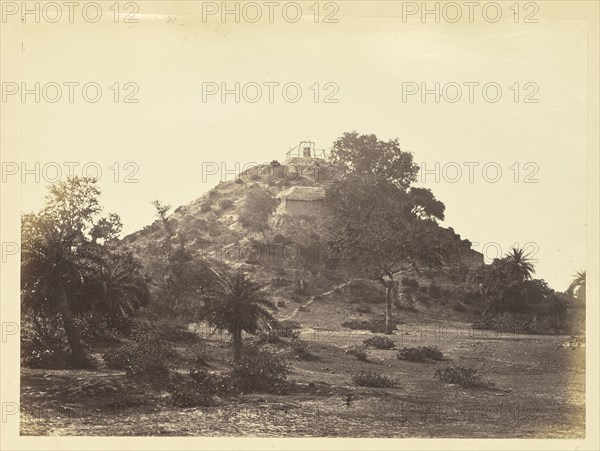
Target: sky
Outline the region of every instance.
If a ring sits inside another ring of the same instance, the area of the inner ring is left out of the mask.
[[[318,148],[329,149],[335,139],[348,131],[376,134],[380,139],[398,139],[403,150],[411,152],[424,170],[417,185],[429,188],[446,204],[445,227],[452,227],[490,259],[509,251],[514,244],[525,247],[536,261],[536,275],[558,290],[565,290],[576,269],[585,268],[587,113],[587,22],[558,17],[541,9],[538,23],[516,23],[505,2],[502,19],[493,24],[476,15],[473,23],[421,20],[412,16],[404,22],[399,4],[340,2],[334,23],[322,23],[327,11],[321,10],[318,24],[305,2],[301,19],[294,24],[275,14],[274,22],[221,21],[217,14],[203,21],[200,2],[139,2],[138,23],[114,23],[106,2],[100,22],[26,23],[22,25],[21,76],[29,88],[39,81],[50,99],[56,82],[64,89],[57,103],[27,99],[21,106],[21,157],[30,169],[40,162],[40,181],[31,176],[21,185],[21,211],[38,210],[57,164],[65,174],[70,163],[79,176],[87,163],[88,176],[101,167],[100,185],[105,211],[119,213],[128,234],[154,221],[153,200],[158,199],[175,207],[191,202],[222,180],[232,180],[232,173],[207,174],[207,168],[224,167],[230,171],[248,164],[284,159],[285,152],[302,140],[314,140]],[[81,86],[93,82],[101,86],[102,94],[96,103],[84,101]],[[221,88],[223,82],[229,90],[240,84],[240,102],[233,96],[208,95],[208,88]],[[437,82],[443,95],[436,103],[434,94],[409,94],[411,89],[434,89]],[[65,82],[76,82],[73,103],[69,102]],[[303,90],[294,104],[294,85]],[[263,96],[253,104],[257,84]],[[266,83],[274,83],[272,103]],[[459,86],[463,97],[453,103]],[[138,103],[124,103],[127,94]],[[473,101],[469,101],[469,85],[473,90]]]

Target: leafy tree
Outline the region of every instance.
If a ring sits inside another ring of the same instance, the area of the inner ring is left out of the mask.
[[[49,317],[56,313],[60,314],[71,352],[70,363],[72,367],[83,367],[91,365],[91,360],[83,346],[75,316],[80,313],[98,309],[108,314],[120,314],[131,303],[142,305],[148,302],[147,293],[144,289],[145,279],[132,269],[133,261],[132,257],[115,256],[113,244],[120,231],[121,223],[117,215],[112,214],[107,217],[100,217],[101,209],[98,199],[100,194],[95,179],[74,177],[51,186],[43,209],[39,212],[24,215],[22,219],[22,261],[21,280],[22,306],[24,311],[29,311]],[[126,271],[107,269],[117,260],[125,263]],[[134,291],[128,288],[134,285],[138,288]]]
[[[158,247],[152,245],[151,254],[156,277],[159,282],[158,290],[160,299],[171,309],[189,311],[193,310],[200,301],[203,295],[203,291],[207,284],[209,279],[207,264],[203,259],[196,259],[188,247],[186,236],[181,230],[177,232],[168,217],[168,213],[171,207],[156,200],[152,203],[156,210],[157,217],[163,228],[164,236]]]
[[[269,218],[277,206],[278,202],[268,189],[258,187],[254,187],[247,192],[239,213],[239,220],[243,226],[259,232],[263,232],[267,229]]]
[[[389,181],[378,176],[360,175],[349,175],[340,181],[334,182],[327,192],[327,200],[332,210],[332,215],[326,223],[331,248],[343,260],[348,262],[382,284],[386,293],[386,333],[392,333],[392,302],[397,289],[396,274],[402,270],[403,264],[412,261],[422,261],[428,256],[417,243],[426,243],[435,236],[438,229],[433,219],[437,217],[435,211],[429,209],[429,205],[420,205],[418,196],[413,196],[410,190],[401,189]],[[427,215],[418,215],[416,211],[424,211]]]
[[[276,306],[264,291],[264,286],[249,279],[243,272],[231,270],[227,268],[212,269],[213,278],[210,291],[204,301],[204,305],[201,309],[200,316],[219,330],[226,330],[231,336],[233,341],[234,361],[239,362],[242,355],[242,332],[253,334],[257,333],[261,321],[275,322],[272,311],[276,310]]]
[[[566,293],[572,298],[578,301],[585,302],[586,298],[586,270],[579,270],[575,275]]]
[[[333,214],[327,226],[331,249],[382,283],[386,292],[386,333],[392,333],[392,301],[397,288],[396,273],[400,272],[404,263],[419,261],[431,266],[437,266],[443,263],[443,255],[433,244],[440,244],[447,239],[441,232],[436,220],[443,220],[445,207],[429,189],[410,187],[416,181],[419,168],[414,162],[412,153],[401,150],[398,140],[381,141],[374,134],[362,135],[354,131],[344,134],[334,142],[330,157],[331,163],[341,169],[342,179],[333,183],[327,192],[328,203],[332,206]]]
[[[413,154],[401,150],[398,140],[381,141],[374,134],[360,135],[357,131],[343,133],[341,137],[334,142],[330,155],[330,161],[335,165],[340,168],[343,173],[363,176],[372,175],[389,181],[398,187],[406,189],[412,183],[416,181],[419,168],[413,161]]]

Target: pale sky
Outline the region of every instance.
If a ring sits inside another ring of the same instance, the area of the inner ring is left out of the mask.
[[[219,175],[202,182],[203,162],[223,163],[233,170],[239,164],[283,160],[286,150],[305,138],[327,148],[345,131],[376,134],[381,139],[398,138],[403,149],[413,152],[416,162],[432,168],[450,163],[463,167],[462,177],[455,184],[429,174],[422,184],[447,205],[445,226],[480,244],[474,248],[481,251],[486,243],[497,243],[504,254],[515,242],[535,252],[537,277],[546,279],[557,290],[565,290],[575,270],[585,268],[586,146],[587,146],[587,23],[578,20],[557,19],[541,14],[539,24],[513,23],[509,16],[491,24],[479,19],[472,24],[422,23],[416,19],[403,24],[398,6],[381,2],[360,13],[357,3],[340,3],[339,24],[317,23],[308,14],[298,23],[202,23],[198,4],[140,2],[139,24],[111,23],[112,17],[93,25],[79,20],[72,24],[23,24],[22,81],[98,83],[104,89],[99,103],[90,104],[75,90],[75,101],[24,103],[22,117],[22,160],[52,162],[97,162],[103,170],[100,185],[105,209],[120,214],[126,234],[138,230],[155,219],[151,203],[155,198],[176,207],[194,200],[219,182]],[[202,82],[233,83],[297,82],[304,90],[298,103],[287,103],[276,87],[272,104],[264,97],[256,103],[235,103],[232,95],[222,104],[218,95],[202,102]],[[424,104],[417,95],[403,102],[403,83],[457,83],[463,87],[463,98],[454,104],[428,96]],[[22,184],[22,210],[39,209],[47,182]],[[108,86],[133,82],[139,86],[138,104],[114,103]],[[139,167],[138,183],[115,183],[109,166],[133,162]],[[335,82],[339,102],[315,104],[310,86]],[[502,87],[502,95],[497,103],[484,101],[480,86],[492,82]],[[497,184],[486,181],[481,170],[488,162],[502,169]],[[523,103],[526,82],[540,88],[534,97],[539,103]],[[469,103],[465,82],[476,82],[474,103]],[[515,104],[510,87],[519,82],[521,98]],[[473,182],[469,181],[467,163],[476,163]],[[534,183],[523,183],[524,177],[535,170]],[[487,244],[488,256],[493,257],[496,247]],[[456,177],[450,166],[446,176]],[[515,168],[519,167],[518,182],[515,182]]]

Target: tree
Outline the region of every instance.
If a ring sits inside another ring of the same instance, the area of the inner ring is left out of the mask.
[[[278,202],[268,189],[257,187],[253,187],[247,192],[239,213],[239,220],[243,226],[259,232],[263,232],[267,229],[269,218],[277,206]]]
[[[529,255],[525,253],[524,249],[512,248],[502,261],[504,265],[508,276],[512,282],[520,283],[531,279],[532,275],[535,271]]]
[[[404,190],[387,180],[375,175],[352,175],[332,184],[327,193],[327,201],[333,211],[326,224],[330,246],[341,260],[348,262],[382,284],[386,293],[386,333],[392,333],[393,324],[392,311],[393,298],[397,289],[396,274],[402,270],[403,264],[412,261],[422,261],[428,257],[432,263],[431,253],[423,252],[425,248],[419,245],[427,242],[432,243],[438,226],[433,222],[434,213],[429,210],[428,205],[419,205],[419,197],[412,195],[410,190]],[[417,211],[427,212],[433,217],[417,215]]]
[[[151,249],[154,263],[158,262],[157,269],[157,278],[160,282],[159,289],[159,296],[166,301],[166,305],[174,309],[192,310],[202,297],[203,290],[207,284],[209,276],[206,262],[202,259],[195,258],[187,245],[186,235],[180,230],[175,230],[167,215],[171,207],[156,200],[152,203],[156,210],[157,218],[164,229],[164,236],[158,248]]]
[[[411,261],[426,261],[431,265],[441,264],[442,256],[432,244],[440,239],[437,220],[443,220],[445,207],[429,189],[410,187],[416,181],[419,168],[414,162],[412,153],[402,151],[397,139],[385,141],[379,140],[374,134],[362,135],[354,131],[344,134],[334,142],[330,157],[331,163],[338,167],[342,174],[342,179],[333,183],[327,191],[327,200],[333,211],[327,226],[330,246],[336,253],[364,271],[383,285],[386,292],[386,333],[392,333],[392,303],[397,284],[395,273],[400,272],[404,263]],[[429,252],[423,252],[429,244]]]
[[[51,186],[44,206],[40,212],[23,215],[22,221],[22,240],[21,289],[23,310],[49,316],[55,313],[60,313],[62,324],[70,349],[70,366],[75,367],[88,367],[93,361],[84,349],[75,315],[97,309],[107,314],[119,314],[131,303],[146,304],[148,300],[144,285],[146,280],[133,270],[133,257],[116,256],[114,243],[121,227],[120,218],[113,214],[101,218],[101,207],[98,200],[100,192],[96,186],[96,179],[73,177]],[[122,270],[107,268],[118,260]],[[134,285],[136,290],[129,289]]]
[[[94,310],[105,315],[119,329],[119,324],[129,321],[141,307],[147,306],[150,301],[150,294],[148,286],[149,278],[144,274],[141,264],[134,256],[132,252],[120,251],[111,249],[110,252],[103,252],[95,262],[97,266],[89,277],[91,286],[85,293],[95,300]]]
[[[213,278],[209,293],[200,312],[200,316],[219,330],[226,330],[231,336],[233,341],[234,361],[238,363],[242,355],[242,332],[254,334],[258,331],[261,319],[273,324],[275,320],[271,312],[277,309],[264,290],[264,285],[253,282],[242,271],[233,271],[227,268],[212,269]]]
[[[512,293],[519,289],[527,281],[531,280],[532,275],[535,271],[529,255],[525,254],[523,249],[514,248],[502,258],[496,259],[489,265],[477,268],[470,273],[466,281],[479,289],[487,304],[483,311],[482,316],[493,314],[506,310]]]
[[[345,133],[334,142],[330,155],[330,161],[345,174],[351,174],[363,176],[368,175],[373,175],[389,181],[400,188],[406,189],[416,180],[419,168],[413,161],[412,153],[402,151],[397,139],[386,141],[381,141],[374,134],[360,135],[357,131]]]
[[[586,301],[586,270],[580,270],[576,272],[576,273],[567,291],[571,298],[582,302]]]

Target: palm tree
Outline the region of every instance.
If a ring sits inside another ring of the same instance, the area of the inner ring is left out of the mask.
[[[529,255],[524,253],[524,249],[512,248],[510,252],[500,259],[497,259],[489,265],[478,268],[469,274],[467,282],[480,290],[483,300],[488,300],[488,304],[484,309],[482,316],[495,312],[501,309],[505,294],[509,289],[526,281],[531,279],[532,275],[535,271]]]
[[[95,309],[106,314],[110,318],[114,320],[127,319],[131,318],[140,307],[147,306],[150,300],[150,295],[148,287],[148,279],[142,272],[141,266],[132,253],[114,251],[101,254],[98,262],[98,266],[90,275],[91,294],[95,300]]]
[[[82,345],[78,328],[73,317],[73,298],[72,294],[81,281],[81,276],[78,270],[78,255],[73,251],[75,241],[60,227],[52,216],[43,213],[38,215],[33,214],[25,215],[22,220],[21,288],[23,309],[44,314],[50,312],[59,311],[62,319],[64,331],[68,341],[71,353],[70,361],[73,367],[86,367],[90,365],[90,360]]]
[[[507,266],[509,278],[510,276],[512,280],[508,281],[511,285],[523,282],[526,280],[530,280],[535,271],[533,263],[531,261],[530,255],[525,253],[524,249],[512,248],[510,252],[503,258],[503,260]]]
[[[257,333],[261,321],[265,321],[269,324],[275,322],[272,311],[276,310],[276,306],[269,298],[263,289],[264,285],[251,281],[242,271],[218,270],[212,270],[214,278],[210,291],[210,295],[206,298],[200,315],[213,326],[220,330],[226,330],[231,336],[233,340],[234,361],[238,362],[242,355],[242,332],[253,334]]]
[[[575,299],[585,302],[586,298],[586,270],[580,270],[576,272],[576,273],[567,291],[568,294]]]

